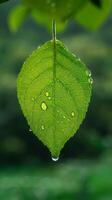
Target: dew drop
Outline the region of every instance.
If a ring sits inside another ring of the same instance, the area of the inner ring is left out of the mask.
[[[75,113],[73,112],[71,114],[73,118],[75,115]]]
[[[32,132],[32,129],[30,127],[29,132]]]
[[[51,97],[48,97],[49,100],[51,100]]]
[[[43,111],[46,111],[47,110],[47,106],[45,102],[42,102],[41,107]]]
[[[59,157],[52,157],[52,161],[56,162],[57,161],[59,160]]]
[[[64,119],[67,117],[63,116]]]
[[[88,80],[90,84],[93,84],[93,79],[92,78],[88,78],[90,79]]]
[[[87,69],[86,74],[87,76],[91,77],[91,71],[90,70],[88,71]]]
[[[43,131],[45,129],[44,125],[42,125],[41,128]]]
[[[49,94],[47,91],[45,94],[48,98]]]

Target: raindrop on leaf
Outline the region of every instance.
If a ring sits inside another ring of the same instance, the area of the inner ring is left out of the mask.
[[[75,113],[73,111],[71,114],[73,118],[75,114]]]
[[[42,102],[41,107],[43,111],[46,111],[47,110],[47,106],[45,102]]]

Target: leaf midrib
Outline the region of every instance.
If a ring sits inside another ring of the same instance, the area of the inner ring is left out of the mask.
[[[53,132],[54,144],[55,147],[56,145],[55,140],[56,126],[56,117],[55,119],[56,113],[56,41],[54,36],[53,43],[53,85],[52,89],[53,101],[53,120],[54,127],[53,130],[54,128]]]

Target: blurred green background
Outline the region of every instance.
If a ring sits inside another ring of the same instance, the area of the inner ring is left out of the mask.
[[[51,34],[43,27],[34,23],[30,16],[16,34],[12,34],[9,30],[7,23],[8,14],[12,8],[19,1],[16,1],[11,3],[1,4],[0,9],[0,200],[76,200],[112,200],[112,115],[112,19],[111,15],[101,29],[95,32],[88,31],[78,25],[71,20],[67,29],[63,33],[58,34],[58,38],[62,40],[70,50],[82,59],[92,71],[94,81],[92,98],[86,118],[77,133],[65,146],[61,153],[60,160],[56,163],[53,162],[48,151],[29,130],[26,120],[24,118],[17,100],[16,91],[16,79],[19,72],[24,61],[27,57],[35,48],[51,38]]]

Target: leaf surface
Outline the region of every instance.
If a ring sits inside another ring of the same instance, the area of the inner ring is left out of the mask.
[[[88,106],[90,100],[92,85],[92,80],[91,75],[86,66],[75,56],[68,51],[65,47],[62,42],[56,40],[56,43],[52,41],[46,43],[35,51],[33,53],[26,61],[23,66],[18,78],[17,85],[17,89],[18,97],[21,107],[30,127],[33,132],[49,149],[53,157],[58,157],[61,150],[68,139],[74,135],[82,122],[85,116]]]

